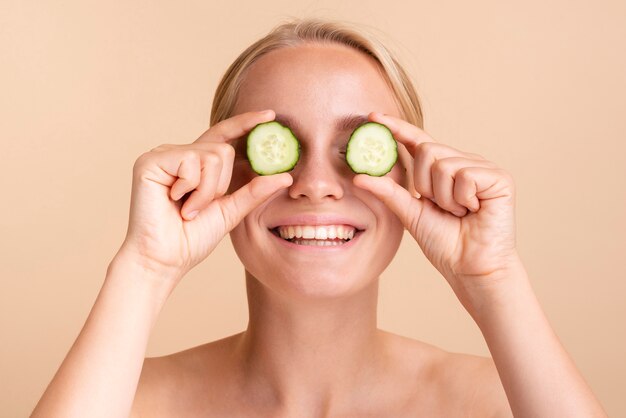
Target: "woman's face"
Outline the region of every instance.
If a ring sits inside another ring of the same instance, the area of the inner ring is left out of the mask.
[[[345,148],[352,130],[367,119],[368,113],[375,111],[401,117],[391,92],[373,60],[359,52],[342,45],[308,45],[272,51],[253,64],[243,84],[233,114],[268,109],[275,110],[277,120],[290,127],[302,145],[300,159],[291,173],[294,182],[289,188],[280,190],[250,213],[230,234],[236,252],[248,272],[269,289],[291,297],[341,297],[356,292],[375,281],[395,255],[403,235],[403,224],[384,204],[370,193],[353,185],[354,174],[345,162]],[[271,228],[280,225],[350,225],[362,230],[356,234],[352,242],[335,246],[311,246],[289,243],[272,232]],[[245,137],[235,141],[236,156],[229,193],[239,188],[256,176],[245,157]],[[398,162],[387,175],[406,187],[405,169]],[[340,123],[347,115],[364,117],[343,128]]]

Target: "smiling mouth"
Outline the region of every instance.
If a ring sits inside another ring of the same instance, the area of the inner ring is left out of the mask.
[[[291,226],[280,226],[270,229],[271,233],[281,239],[297,245],[312,246],[341,246],[352,240],[364,231],[348,225],[336,225],[316,227],[310,226]]]

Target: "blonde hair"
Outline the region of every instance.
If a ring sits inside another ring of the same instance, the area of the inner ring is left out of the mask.
[[[276,49],[301,45],[309,42],[342,44],[353,48],[371,57],[380,64],[382,73],[393,92],[394,97],[404,119],[423,129],[423,115],[419,99],[412,82],[404,69],[390,50],[375,36],[362,28],[352,24],[320,18],[303,18],[290,21],[274,27],[268,34],[251,45],[241,53],[237,59],[229,66],[216,89],[212,106],[210,121],[211,126],[230,117],[236,103],[241,85],[250,66],[262,56]]]

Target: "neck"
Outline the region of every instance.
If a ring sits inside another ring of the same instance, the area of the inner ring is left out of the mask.
[[[242,358],[246,385],[251,391],[281,408],[298,409],[325,408],[336,399],[348,399],[359,395],[359,386],[367,393],[367,385],[383,366],[383,345],[377,326],[378,279],[354,294],[340,298],[296,301],[268,289],[246,271],[249,311],[249,327],[241,336],[238,347],[238,353]]]

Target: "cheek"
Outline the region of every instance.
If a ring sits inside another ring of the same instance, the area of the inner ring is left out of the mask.
[[[384,227],[384,234],[389,241],[390,242],[400,241],[402,238],[404,230],[404,225],[398,216],[390,209],[385,206],[384,213],[385,219],[386,221]]]
[[[404,226],[401,220],[389,206],[369,192],[355,187],[355,195],[369,210],[374,216],[376,220],[376,225],[377,235],[376,240],[383,242],[387,239],[392,240],[400,240],[403,234]],[[391,172],[387,174],[400,184],[403,179],[399,168],[396,176],[393,172],[396,168],[394,167]]]
[[[262,242],[263,238],[255,235],[263,232],[259,230],[253,232],[246,224],[246,219],[231,230],[229,234],[234,251],[246,270],[252,273],[256,277],[264,271],[268,257],[272,257],[267,248],[260,247],[254,243]]]
[[[397,215],[385,204],[377,199],[376,204],[380,206],[375,210],[379,215],[379,220],[377,223],[377,235],[374,239],[378,241],[376,245],[380,266],[381,272],[387,267],[396,254],[403,238],[405,227],[403,223]]]
[[[242,263],[246,264],[245,262],[248,258],[249,251],[246,250],[246,242],[248,241],[245,236],[245,227],[243,222],[242,222],[231,230],[229,234],[233,247],[238,257]]]
[[[389,240],[390,247],[392,242],[401,241],[404,230],[404,226],[401,220],[389,206],[369,192],[362,192],[357,187],[356,193],[358,198],[364,202],[377,219],[377,229],[380,235],[376,238],[382,241]],[[397,183],[406,189],[410,182],[406,171],[404,165],[398,162],[386,176],[390,177]]]

